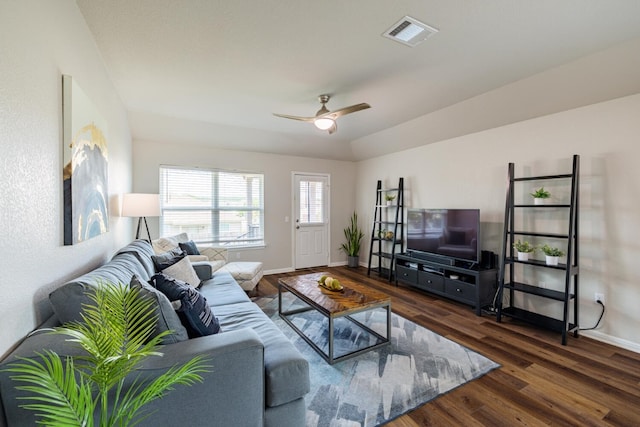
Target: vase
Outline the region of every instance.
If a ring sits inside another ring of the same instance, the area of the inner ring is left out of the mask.
[[[359,256],[348,256],[348,267],[353,268],[355,268],[359,267]]]
[[[552,256],[546,255],[546,264],[552,266],[557,266],[558,264],[559,257],[557,256]]]
[[[545,205],[546,201],[546,199],[544,198],[534,198],[534,205]]]
[[[528,261],[529,259],[529,252],[518,252],[517,254],[519,262],[520,261]]]

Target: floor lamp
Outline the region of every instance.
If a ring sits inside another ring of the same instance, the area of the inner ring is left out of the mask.
[[[124,194],[122,202],[122,217],[139,217],[135,239],[140,238],[140,230],[142,221],[144,221],[148,238],[147,240],[151,243],[151,238],[146,218],[149,217],[159,217],[161,213],[160,208],[159,194],[132,193]]]

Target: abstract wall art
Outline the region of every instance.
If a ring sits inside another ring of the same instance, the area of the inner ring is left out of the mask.
[[[64,211],[64,245],[72,245],[93,238],[108,231],[108,160],[106,130],[107,124],[94,105],[71,76],[63,75],[62,81],[63,95],[63,165]]]

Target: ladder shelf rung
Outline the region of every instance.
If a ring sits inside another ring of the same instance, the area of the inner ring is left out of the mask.
[[[558,174],[556,175],[534,176],[529,177],[525,177],[513,178],[514,183],[515,182],[530,181],[540,180],[561,179],[566,179],[571,178],[574,176],[571,174]]]

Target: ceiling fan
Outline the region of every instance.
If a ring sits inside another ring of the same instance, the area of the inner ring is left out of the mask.
[[[370,105],[366,103],[362,103],[339,109],[332,112],[327,109],[325,104],[329,101],[330,96],[325,94],[318,97],[319,101],[322,105],[314,117],[304,117],[288,115],[273,113],[275,116],[290,119],[314,123],[317,128],[321,130],[327,130],[329,134],[333,134],[337,129],[336,120],[341,116],[362,110],[370,108]]]

